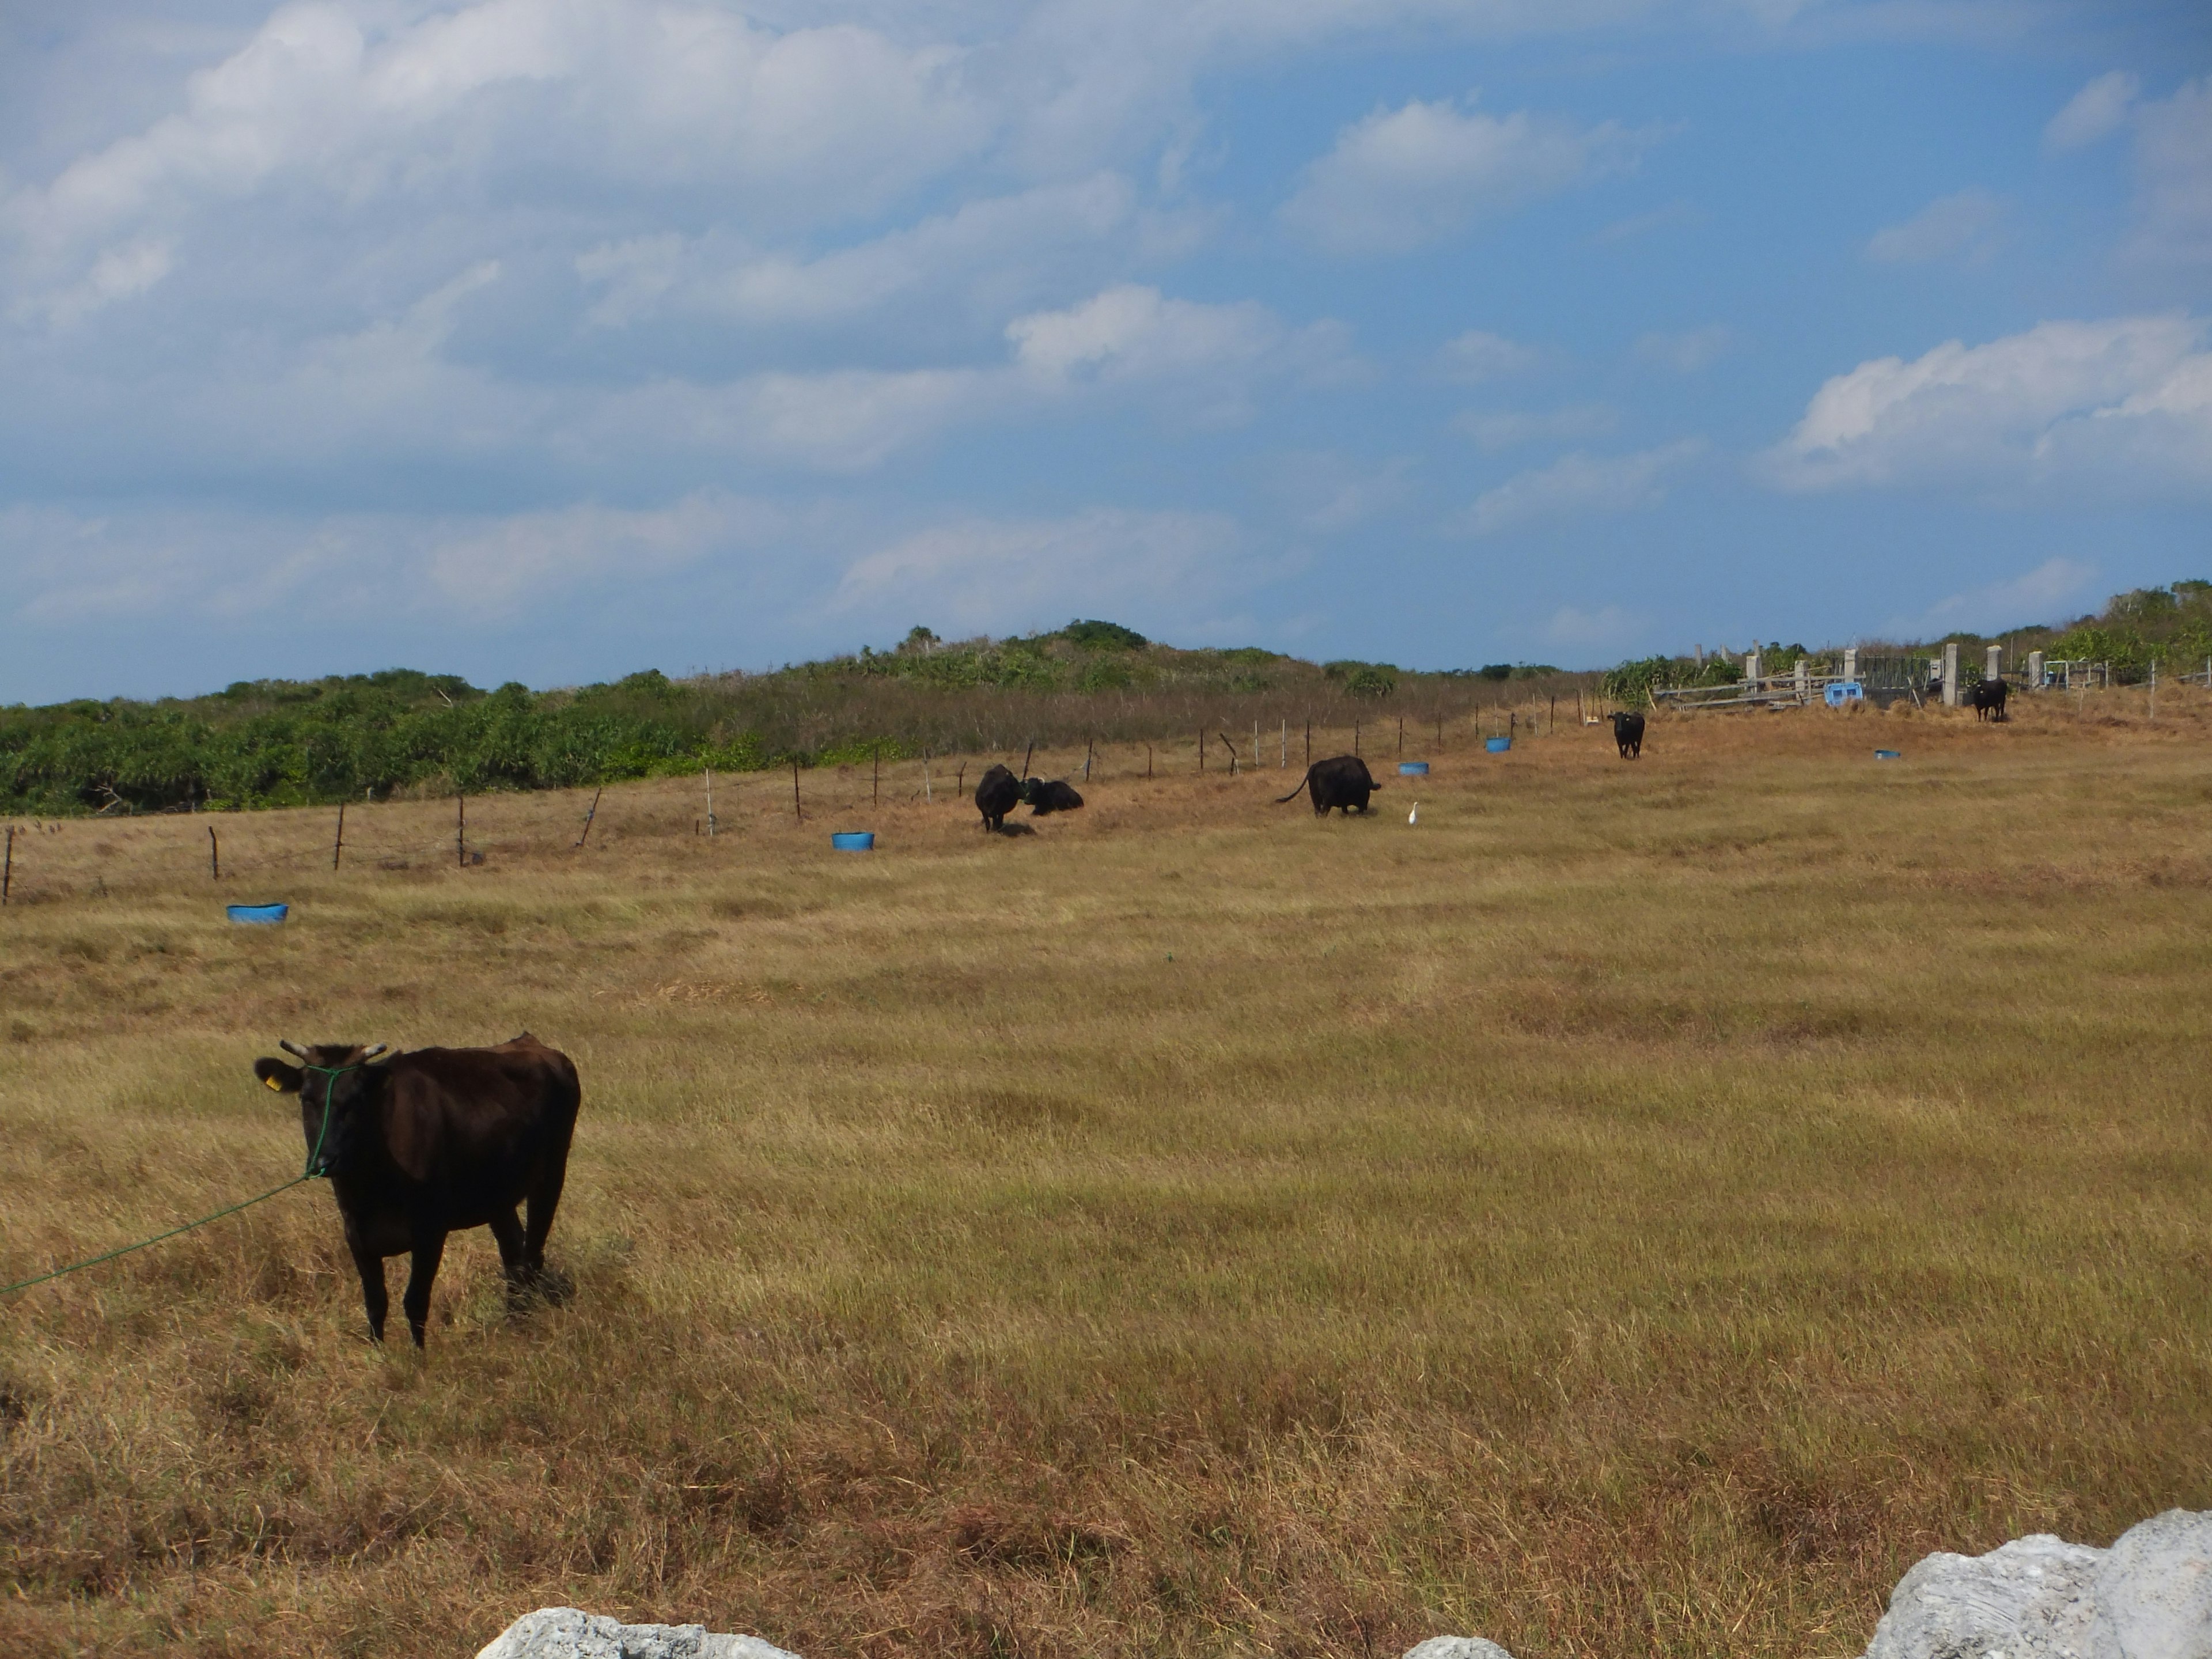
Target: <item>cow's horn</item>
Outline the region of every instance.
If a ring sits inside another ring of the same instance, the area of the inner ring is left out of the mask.
[[[287,1039],[280,1039],[278,1047],[304,1061],[312,1058],[307,1050]]]
[[[370,1046],[364,1050],[361,1057],[361,1063],[367,1063],[386,1051],[388,1045],[378,1043]]]

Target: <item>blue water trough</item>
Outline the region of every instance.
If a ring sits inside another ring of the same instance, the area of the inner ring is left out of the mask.
[[[1874,751],[1876,760],[1896,760],[1901,758],[1901,750],[1878,748]]]
[[[833,832],[830,838],[833,849],[847,851],[866,851],[874,848],[875,833],[866,831],[849,831],[846,832]]]
[[[234,923],[264,925],[281,923],[286,921],[289,912],[289,904],[282,902],[259,904],[231,904],[225,906],[228,919]]]
[[[1430,763],[1425,761],[1399,762],[1398,769],[1401,775],[1425,776],[1430,773]]]
[[[1486,739],[1486,750],[1491,753],[1506,753],[1511,747],[1511,738],[1508,737],[1492,737]]]

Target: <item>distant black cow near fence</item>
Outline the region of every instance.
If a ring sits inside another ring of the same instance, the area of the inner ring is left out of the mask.
[[[2008,683],[2000,678],[1982,681],[1967,689],[1967,701],[1976,710],[1978,723],[1988,718],[2001,723],[2008,720],[2007,707],[2009,694]]]
[[[402,1303],[414,1344],[423,1346],[431,1289],[449,1233],[488,1224],[496,1241],[511,1297],[547,1285],[543,1251],[562,1193],[581,1091],[575,1068],[567,1057],[526,1032],[504,1043],[485,1048],[422,1048],[375,1063],[386,1046],[280,1044],[303,1063],[297,1067],[270,1057],[256,1060],[253,1073],[271,1090],[297,1093],[311,1158],[332,1183],[348,1246],[359,1273],[372,1338],[381,1343],[389,1307],[383,1262],[387,1256],[410,1252],[412,1266]],[[517,1211],[526,1201],[526,1227]]]
[[[1023,787],[1012,770],[1002,764],[994,764],[983,774],[974,793],[975,803],[982,817],[984,830],[988,833],[1004,830],[1006,816],[1023,799]]]
[[[1637,712],[1616,711],[1610,717],[1620,758],[1640,758],[1640,750],[1646,723],[1644,714]]]
[[[1311,763],[1299,787],[1276,802],[1283,805],[1296,798],[1301,791],[1309,791],[1316,815],[1324,816],[1332,809],[1367,813],[1370,794],[1380,788],[1360,757],[1345,754]]]
[[[1049,781],[1032,778],[1024,781],[1021,786],[1020,799],[1030,807],[1033,815],[1042,815],[1081,808],[1085,805],[1082,795],[1065,781]]]

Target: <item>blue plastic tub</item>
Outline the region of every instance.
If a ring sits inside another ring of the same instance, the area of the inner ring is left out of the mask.
[[[1492,737],[1486,739],[1486,747],[1487,751],[1492,753],[1506,753],[1510,748],[1512,739],[1509,737]]]
[[[260,904],[229,904],[226,908],[228,919],[234,923],[267,925],[284,922],[289,912],[289,904],[283,902]]]
[[[1901,758],[1901,751],[1889,749],[1877,749],[1874,751],[1876,760],[1894,760]]]
[[[1425,762],[1401,762],[1398,766],[1399,773],[1403,775],[1425,776],[1430,773],[1430,763]]]
[[[830,839],[833,848],[839,850],[854,851],[872,850],[875,841],[874,832],[833,832]]]

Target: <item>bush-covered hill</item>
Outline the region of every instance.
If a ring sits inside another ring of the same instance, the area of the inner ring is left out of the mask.
[[[456,677],[401,670],[304,682],[243,681],[216,695],[144,702],[122,699],[0,708],[0,812],[52,814],[280,806],[414,793],[569,787],[712,767],[735,771],[910,754],[1189,737],[1200,728],[1247,742],[1254,723],[1348,725],[1353,719],[1426,720],[1581,683],[1547,667],[1504,665],[1444,674],[1412,673],[1380,662],[1313,663],[1256,648],[1185,650],[1155,643],[1117,623],[1086,620],[1046,635],[947,643],[919,628],[895,649],[794,665],[769,674],[724,674],[677,681],[650,671],[610,684],[536,693],[516,683],[486,692]]]

